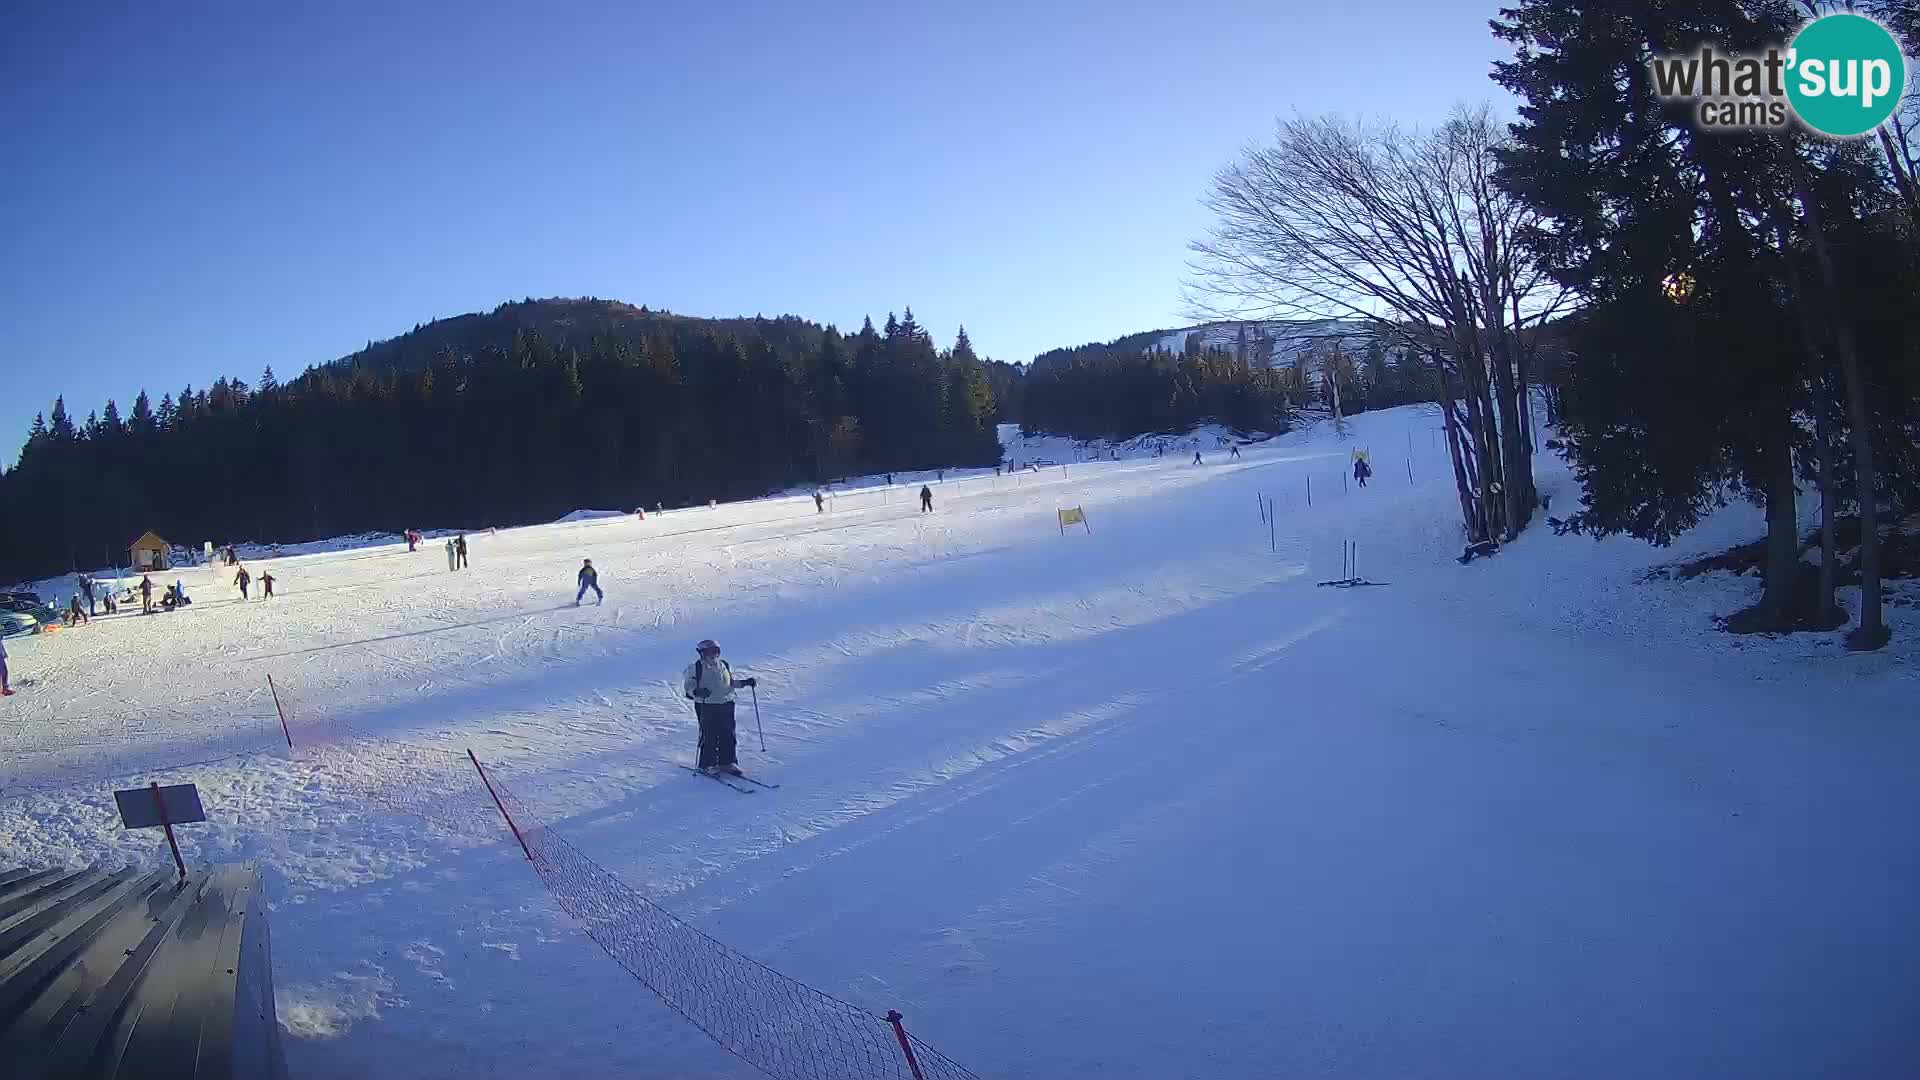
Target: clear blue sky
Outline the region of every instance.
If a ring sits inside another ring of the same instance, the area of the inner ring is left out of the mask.
[[[593,295],[705,315],[793,313],[848,328],[909,305],[944,345],[963,321],[981,353],[1012,362],[1049,349],[1177,323],[1186,243],[1207,225],[1198,201],[1213,170],[1284,114],[1334,112],[1431,124],[1457,102],[1501,98],[1486,71],[1505,52],[1485,28],[1499,0],[1350,0],[1346,2],[968,3],[925,5],[857,2],[378,5],[51,4],[30,2],[0,10],[0,459],[11,465],[31,418],[61,392],[78,420],[113,396],[125,414],[142,385],[153,395],[273,366],[282,378],[428,320],[527,296]]]

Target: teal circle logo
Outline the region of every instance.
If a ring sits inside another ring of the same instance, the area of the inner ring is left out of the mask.
[[[1817,132],[1842,139],[1868,134],[1886,121],[1900,103],[1908,74],[1899,43],[1889,31],[1873,20],[1853,13],[1835,13],[1809,22],[1791,41],[1787,95],[1799,119]]]

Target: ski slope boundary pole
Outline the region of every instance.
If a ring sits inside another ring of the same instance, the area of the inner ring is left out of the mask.
[[[505,808],[473,751],[469,748],[467,753],[489,794],[529,861],[533,862],[531,853],[520,831]]]
[[[756,722],[756,728],[759,738],[761,752],[766,752],[764,737],[764,731],[761,724],[761,716],[757,698],[757,685],[750,685]]]
[[[924,1076],[902,1024],[903,1015],[897,1010],[890,1010],[885,1017],[892,1026],[914,1080],[924,1080]]]
[[[283,709],[277,695],[277,691],[272,676],[268,675],[269,688],[275,705],[277,715],[283,727],[283,734],[285,736],[290,752],[293,748],[293,744],[291,739],[290,732]]]

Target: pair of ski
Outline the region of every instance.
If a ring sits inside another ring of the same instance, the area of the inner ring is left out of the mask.
[[[699,776],[705,777],[743,794],[754,794],[757,788],[777,789],[782,785],[775,783],[768,783],[749,776],[720,773],[709,773],[693,766],[683,765],[679,766]]]

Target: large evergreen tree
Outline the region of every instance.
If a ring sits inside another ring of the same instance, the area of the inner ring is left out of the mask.
[[[1826,233],[1810,224],[1835,215],[1822,205],[1830,199],[1850,218],[1883,222],[1893,189],[1858,152],[1816,145],[1799,132],[1699,131],[1688,105],[1657,99],[1645,65],[1656,54],[1682,53],[1706,41],[1725,51],[1750,54],[1791,37],[1801,13],[1785,0],[1600,0],[1522,0],[1493,23],[1495,34],[1517,46],[1514,60],[1497,65],[1495,78],[1524,101],[1500,182],[1549,222],[1531,238],[1547,266],[1585,305],[1567,329],[1568,360],[1562,416],[1567,453],[1584,487],[1580,524],[1598,534],[1623,532],[1665,544],[1729,494],[1745,494],[1767,510],[1766,584],[1751,625],[1781,629],[1803,624],[1794,602],[1798,549],[1795,504],[1797,472],[1831,475],[1829,467],[1796,470],[1795,455],[1830,455],[1825,423],[1806,424],[1802,416],[1835,417],[1828,349],[1849,364],[1856,319],[1834,295],[1815,295]],[[1866,490],[1879,487],[1863,452],[1855,470]],[[1869,565],[1870,622],[1877,626],[1877,573]],[[1886,425],[1911,412],[1912,396],[1897,397]],[[1824,196],[1807,179],[1817,172],[1831,182]],[[1871,420],[1851,425],[1856,438],[1866,441]],[[1869,523],[1878,495],[1859,500]],[[1828,167],[1844,159],[1865,173]]]

